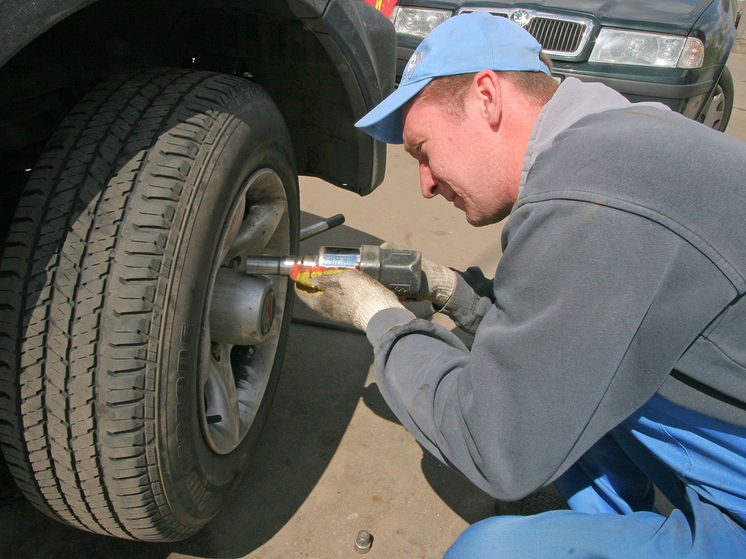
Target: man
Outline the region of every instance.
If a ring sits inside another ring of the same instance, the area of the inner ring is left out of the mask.
[[[478,13],[456,16],[436,28],[414,53],[397,90],[357,124],[368,133],[386,142],[400,142],[419,161],[422,193],[428,198],[439,194],[464,211],[469,222],[477,226],[507,218],[502,237],[503,254],[492,283],[474,269],[462,275],[427,261],[423,267],[431,301],[476,337],[469,350],[447,329],[416,318],[388,291],[363,273],[301,271],[296,277],[299,297],[331,319],[347,321],[366,331],[375,351],[377,381],[385,398],[402,423],[431,453],[501,500],[516,500],[554,481],[569,509],[522,517],[495,517],[470,526],[446,554],[446,558],[746,557],[746,277],[746,195],[743,176],[745,144],[693,122],[657,104],[631,104],[608,87],[569,79],[557,88],[539,46],[527,32],[503,18]],[[677,507],[667,519],[655,511],[653,484]]]

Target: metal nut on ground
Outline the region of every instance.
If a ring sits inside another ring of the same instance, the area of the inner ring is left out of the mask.
[[[360,554],[364,554],[368,552],[372,545],[373,537],[369,532],[365,530],[360,530],[355,540],[354,544],[354,548],[356,552]]]

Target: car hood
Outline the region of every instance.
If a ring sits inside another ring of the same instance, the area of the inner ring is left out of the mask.
[[[477,1],[463,1],[463,7],[499,8],[521,8],[530,10],[555,12],[591,16],[598,20],[601,25],[643,29],[659,30],[663,27],[672,32],[687,33],[704,11],[714,0],[547,0],[519,2],[503,2],[491,0]]]

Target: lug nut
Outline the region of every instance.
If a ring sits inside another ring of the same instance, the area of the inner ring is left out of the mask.
[[[369,532],[365,530],[360,530],[355,540],[354,544],[354,548],[356,552],[360,554],[364,554],[368,552],[372,545],[373,537]]]

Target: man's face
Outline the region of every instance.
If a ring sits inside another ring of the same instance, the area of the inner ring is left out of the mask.
[[[493,130],[467,96],[465,117],[457,117],[450,114],[441,105],[417,98],[403,109],[403,136],[405,150],[418,160],[422,194],[427,198],[432,198],[439,194],[465,212],[467,221],[476,227],[498,222],[509,214],[515,199],[518,184],[512,184],[501,161],[500,150],[495,150]]]

